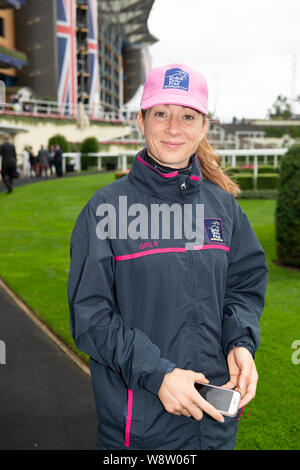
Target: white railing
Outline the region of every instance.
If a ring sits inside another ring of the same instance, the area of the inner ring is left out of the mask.
[[[62,109],[58,102],[45,100],[24,100],[12,104],[2,103],[0,105],[0,114],[3,113],[39,117],[64,118],[69,119],[67,118],[77,119],[78,106],[73,104],[68,107],[68,109]],[[137,114],[138,113],[126,110],[104,112],[100,106],[93,114],[92,120],[117,121],[131,121],[135,119]],[[87,116],[90,116],[90,105],[84,105]]]
[[[278,165],[278,157],[283,155],[287,152],[287,148],[269,148],[265,149],[242,149],[216,150],[215,153],[221,157],[221,164],[224,168],[230,161],[231,167],[236,167],[236,157],[245,157],[245,164],[250,164],[250,157],[253,157],[253,163],[257,165],[259,156],[264,156],[264,164],[267,164],[267,157],[273,156],[273,164],[276,169]]]
[[[251,156],[253,159],[253,186],[255,190],[257,187],[257,180],[259,168],[258,163],[258,157],[261,156],[268,157],[273,156],[273,164],[274,168],[278,168],[278,157],[282,156],[287,152],[287,148],[280,149],[247,149],[219,150],[215,153],[221,157],[221,165],[224,169],[229,163],[234,169],[236,166],[236,157],[244,157],[247,165]],[[104,152],[83,154],[84,156],[93,157],[97,157],[97,165],[98,171],[102,171],[102,158],[117,157],[117,169],[123,171],[127,170],[127,157],[135,156],[138,151],[121,151],[123,152],[110,153]],[[81,153],[63,153],[63,170],[65,173],[66,167],[66,158],[69,157],[72,159],[74,166],[74,170],[81,171]]]
[[[80,152],[76,153],[63,153],[63,173],[66,169],[66,158],[69,157],[73,160],[71,164],[74,164],[74,170],[81,171],[81,156],[93,157],[97,157],[97,167],[98,171],[102,171],[102,159],[105,158],[117,157],[117,169],[123,171],[127,170],[127,157],[134,156],[138,153],[135,151],[122,151],[122,153],[109,153],[103,152],[95,153],[81,154]]]
[[[245,164],[248,165],[252,156],[253,160],[253,188],[257,190],[258,164],[258,157],[263,155],[264,159],[264,163],[266,163],[266,158],[273,156],[273,164],[274,168],[278,168],[278,157],[285,155],[289,148],[283,148],[279,149],[245,149],[223,150],[217,150],[215,153],[221,157],[221,165],[224,169],[226,166],[226,157],[228,161],[230,158],[231,167],[236,168],[236,157],[245,157]]]

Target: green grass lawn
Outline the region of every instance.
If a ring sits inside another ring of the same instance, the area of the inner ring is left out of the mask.
[[[77,216],[81,209],[96,190],[114,180],[114,173],[51,180],[18,188],[10,195],[0,193],[0,275],[17,294],[33,310],[70,346],[77,352],[69,331],[69,315],[67,299],[67,280],[69,269],[69,245],[71,232]],[[269,270],[269,278],[265,309],[261,321],[261,343],[255,359],[259,375],[259,379],[256,397],[245,409],[240,419],[236,449],[300,449],[300,404],[299,400],[300,380],[300,366],[292,363],[291,358],[293,351],[291,345],[294,340],[300,340],[300,272],[288,270],[275,265],[272,260],[276,259],[274,232],[275,200],[239,200],[240,205],[246,213],[267,255]],[[85,354],[79,353],[82,357],[86,358]]]

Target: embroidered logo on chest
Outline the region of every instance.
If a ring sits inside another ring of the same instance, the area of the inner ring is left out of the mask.
[[[206,234],[210,243],[214,243],[216,242],[220,243],[224,243],[223,230],[222,226],[222,222],[220,218],[205,218],[204,221],[204,225]]]

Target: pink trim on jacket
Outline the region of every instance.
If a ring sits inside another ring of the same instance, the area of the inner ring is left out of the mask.
[[[173,177],[178,175],[178,171],[173,171],[175,172],[163,174],[158,171],[153,167],[147,163],[140,157],[139,158],[139,154],[137,154],[137,156],[138,160],[155,171],[161,176],[165,178],[168,178]]]
[[[195,250],[203,250],[212,248],[215,249],[219,249],[224,250],[229,252],[230,250],[230,248],[226,246],[215,244],[208,244],[210,245],[206,245],[196,246],[196,245],[192,248]]]
[[[167,178],[174,177],[178,175],[178,171],[170,172],[172,173],[163,174],[161,173],[153,167],[146,162],[138,155],[140,155],[138,152],[137,156],[138,160],[155,171],[161,176],[165,178]],[[201,176],[191,175],[189,179],[197,181],[201,179]],[[199,162],[197,162],[197,154],[195,154],[195,160],[197,165],[200,171],[199,165]]]
[[[184,248],[177,247],[170,247],[166,248],[160,248],[149,250],[147,250],[135,253],[124,255],[118,255],[113,258],[117,261],[132,259],[140,257],[158,253],[179,252],[184,252],[188,251],[185,246]],[[224,246],[215,244],[212,244],[208,245],[202,245],[196,246],[196,245],[192,248],[195,250],[218,249],[224,250],[229,252],[231,248]]]
[[[191,180],[196,180],[197,181],[201,179],[201,178],[202,177],[193,175],[191,176],[190,177]]]
[[[240,418],[242,413],[243,413],[244,407],[242,407],[242,409],[238,418],[237,420],[238,422]]]
[[[125,435],[125,439],[124,446],[129,447],[130,443],[130,432],[131,424],[132,412],[133,392],[132,390],[128,389],[128,398],[127,413],[126,420]]]

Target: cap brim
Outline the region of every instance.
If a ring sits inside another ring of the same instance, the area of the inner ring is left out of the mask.
[[[209,114],[207,108],[198,101],[192,97],[186,97],[181,95],[173,94],[161,94],[160,96],[152,97],[141,101],[141,109],[145,110],[153,107],[159,105],[166,105],[170,104],[187,107],[194,109],[200,112],[205,115]]]

